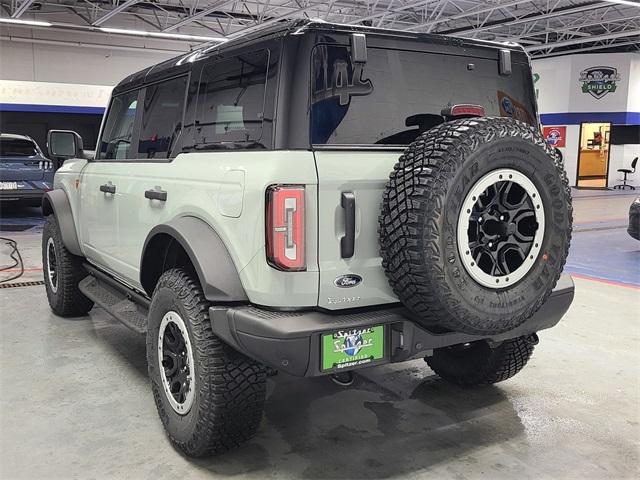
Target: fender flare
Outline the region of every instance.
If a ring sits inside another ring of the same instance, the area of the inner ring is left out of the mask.
[[[155,226],[149,233],[145,241],[140,262],[140,282],[150,296],[155,285],[155,281],[150,280],[147,273],[150,262],[164,261],[163,259],[153,258],[148,249],[159,236],[168,236],[183,248],[195,269],[206,299],[212,302],[247,302],[248,298],[242,285],[238,272],[225,244],[215,230],[208,224],[199,218],[191,216],[185,216],[176,218],[166,223]],[[148,288],[152,283],[154,287]],[[161,241],[166,243],[166,238]]]
[[[43,195],[42,206],[43,214],[45,217],[52,214],[55,216],[60,230],[63,244],[69,252],[77,256],[83,256],[78,239],[77,233],[70,203],[66,192],[62,189],[55,189],[47,192]]]

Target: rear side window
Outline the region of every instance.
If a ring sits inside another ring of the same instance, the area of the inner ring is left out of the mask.
[[[135,158],[135,152],[131,150],[131,144],[135,122],[138,101],[138,91],[132,91],[113,97],[107,116],[100,144],[99,159],[110,160],[120,160],[124,159]]]
[[[29,140],[13,138],[0,138],[0,157],[30,157],[37,156],[39,153],[35,144]]]
[[[146,87],[142,109],[141,122],[138,149],[138,158],[149,159],[161,159],[168,158],[182,130],[183,113],[186,94],[187,77],[186,76],[152,85]]]
[[[412,142],[421,133],[442,122],[441,109],[457,104],[472,104],[484,106],[487,116],[511,116],[535,124],[535,110],[529,68],[514,63],[512,76],[499,76],[497,61],[468,57],[436,54],[412,51],[368,48],[368,62],[356,65],[351,62],[349,48],[335,45],[318,45],[312,53],[313,74],[312,81],[311,144],[394,145],[405,145]]]
[[[235,144],[239,148],[250,148],[254,146],[258,148],[262,135],[265,106],[265,92],[269,62],[269,52],[264,50],[203,66],[198,93],[195,129],[195,142],[198,146],[227,143]]]

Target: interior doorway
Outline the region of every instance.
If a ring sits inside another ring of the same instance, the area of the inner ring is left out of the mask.
[[[582,123],[581,127],[578,158],[577,187],[584,188],[607,188],[607,178],[609,166],[610,138],[611,123]]]

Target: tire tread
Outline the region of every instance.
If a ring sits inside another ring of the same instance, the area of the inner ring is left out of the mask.
[[[49,215],[46,219],[43,231],[42,244],[43,272],[46,291],[50,307],[54,313],[62,317],[71,317],[85,315],[92,309],[94,303],[81,292],[78,286],[79,282],[87,276],[87,272],[83,265],[83,258],[70,253],[63,244],[58,222],[54,215]],[[53,238],[56,250],[58,273],[58,287],[57,292],[53,292],[49,285],[46,253],[48,238]]]
[[[260,426],[266,393],[266,368],[233,349],[213,334],[209,314],[209,303],[205,298],[201,287],[194,274],[183,269],[172,269],[163,273],[155,289],[168,288],[174,291],[187,312],[193,338],[191,343],[196,351],[200,369],[196,382],[200,398],[195,429],[191,438],[187,442],[178,440],[168,428],[164,421],[165,430],[170,440],[176,447],[192,457],[198,457],[222,453],[236,448],[251,438]],[[162,418],[164,419],[162,398],[164,391],[152,380],[153,395]],[[155,355],[155,339],[148,340],[148,355]],[[154,360],[148,357],[149,366]],[[149,349],[149,342],[154,343]],[[155,374],[150,370],[150,376]]]

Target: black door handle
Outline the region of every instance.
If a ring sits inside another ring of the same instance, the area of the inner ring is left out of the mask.
[[[159,189],[151,189],[145,191],[145,198],[154,200],[165,201],[167,200],[167,192]]]
[[[350,258],[354,256],[355,236],[355,195],[351,192],[342,192],[341,197],[341,205],[344,210],[345,216],[345,235],[342,237],[340,242],[341,246],[341,258]]]
[[[104,184],[99,186],[100,191],[104,193],[115,194],[116,192],[116,186],[110,183],[106,184]]]

